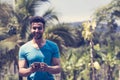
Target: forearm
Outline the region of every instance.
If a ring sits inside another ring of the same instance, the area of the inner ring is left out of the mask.
[[[59,66],[48,66],[47,72],[48,72],[52,74],[56,74],[61,72],[61,67]]]
[[[32,72],[32,68],[31,67],[29,68],[20,68],[19,71],[19,75],[21,76],[25,76],[25,77],[31,74]]]

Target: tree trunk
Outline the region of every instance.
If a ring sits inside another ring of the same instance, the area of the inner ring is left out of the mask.
[[[93,48],[94,44],[92,40],[90,40],[90,53],[91,61],[91,65],[92,73],[91,71],[92,74],[92,78],[91,76],[92,80],[95,80],[95,74],[94,63],[93,50]]]
[[[107,80],[113,80],[113,74],[112,76],[113,72],[113,68],[109,65],[108,64],[107,75]]]
[[[77,80],[77,75],[76,77],[77,71],[78,70],[73,70],[73,75],[74,73],[73,77],[74,76],[73,80]]]

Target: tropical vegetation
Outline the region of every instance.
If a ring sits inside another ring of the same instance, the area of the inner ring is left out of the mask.
[[[118,22],[120,21],[120,1],[118,0],[112,0],[111,3],[96,10],[91,21],[89,20],[84,22],[80,22],[77,26],[75,25],[71,25],[71,23],[59,23],[59,19],[56,12],[52,9],[48,9],[42,16],[44,17],[47,22],[46,29],[44,36],[44,37],[53,41],[57,43],[60,49],[61,57],[61,61],[62,71],[60,75],[55,75],[56,78],[61,80],[119,80],[120,78],[120,69],[119,71],[120,63],[120,45],[119,41],[120,37],[120,27]],[[25,79],[17,75],[18,69],[18,62],[17,64],[18,56],[18,51],[20,46],[22,45],[31,38],[29,31],[29,19],[30,17],[35,15],[36,11],[35,12],[35,8],[41,7],[45,3],[49,3],[49,0],[15,0],[15,8],[8,4],[2,3],[0,3],[0,34],[0,80],[16,80],[20,80]],[[54,21],[58,22],[57,24],[54,24]]]

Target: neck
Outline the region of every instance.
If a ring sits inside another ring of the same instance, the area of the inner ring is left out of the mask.
[[[32,41],[35,43],[42,43],[43,42],[43,38],[39,39],[37,39],[37,40],[33,38]]]

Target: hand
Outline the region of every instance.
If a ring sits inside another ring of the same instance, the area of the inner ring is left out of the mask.
[[[32,69],[32,73],[33,72],[39,71],[40,66],[40,62],[35,62],[31,64]]]
[[[40,64],[40,71],[47,71],[48,69],[48,65],[46,63],[42,62]]]

